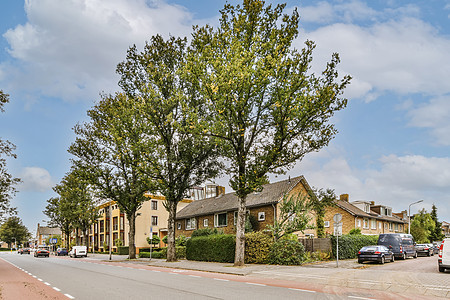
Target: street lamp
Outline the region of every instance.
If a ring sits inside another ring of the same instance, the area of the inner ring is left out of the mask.
[[[411,224],[410,219],[410,207],[415,204],[417,204],[423,202],[423,200],[419,200],[419,201],[414,202],[409,205],[408,214],[408,234],[410,234],[410,228]]]

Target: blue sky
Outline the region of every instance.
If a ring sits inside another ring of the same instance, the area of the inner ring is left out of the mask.
[[[301,17],[300,33],[293,46],[300,49],[306,39],[316,41],[312,71],[319,73],[335,51],[341,56],[340,74],[350,74],[354,78],[345,95],[349,100],[348,107],[333,118],[339,133],[326,149],[307,156],[285,175],[271,178],[275,180],[303,174],[311,185],[320,188],[333,188],[337,194],[348,193],[351,201],[366,200],[391,206],[395,212],[407,209],[410,203],[423,199],[423,203],[411,207],[414,214],[420,207],[430,211],[433,203],[437,206],[440,220],[450,221],[450,86],[450,1],[357,1],[287,1],[287,13],[297,6]],[[72,128],[77,123],[87,120],[86,112],[98,99],[101,92],[111,93],[118,90],[115,66],[125,58],[127,48],[133,44],[140,47],[153,35],[189,36],[193,25],[216,24],[224,1],[212,1],[78,0],[59,1],[45,0],[4,0],[0,5],[0,89],[9,94],[11,100],[0,117],[0,137],[16,144],[18,159],[7,162],[10,172],[23,180],[12,203],[19,208],[19,215],[30,230],[34,232],[38,223],[47,218],[42,212],[49,197],[55,196],[51,188],[60,181],[70,166],[67,148],[74,139]],[[226,185],[227,178],[220,178],[216,182]],[[282,1],[266,1],[275,4]]]

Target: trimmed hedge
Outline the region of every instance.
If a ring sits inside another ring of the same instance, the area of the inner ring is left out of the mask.
[[[372,245],[376,245],[378,241],[378,235],[365,235],[354,234],[350,235],[344,235],[338,238],[339,244],[339,259],[347,259],[356,258],[359,251],[362,247]],[[332,251],[333,257],[336,257],[336,236],[331,236],[332,247]]]
[[[157,251],[153,252],[152,250],[152,258],[158,259],[165,258],[162,252],[163,251]],[[150,252],[145,252],[141,251],[140,253],[139,251],[139,258],[150,258]]]
[[[121,255],[128,255],[129,253],[129,247],[127,246],[120,246],[122,247],[117,247],[118,251],[118,254]]]
[[[189,239],[187,242],[186,251],[186,257],[188,260],[207,261],[222,262],[226,262],[230,263],[234,261],[235,253],[235,236],[227,234],[221,234],[215,235],[201,236]]]
[[[298,241],[289,239],[282,239],[272,244],[271,250],[269,256],[269,261],[271,264],[288,265],[300,265],[305,259],[305,249],[302,243]]]
[[[245,263],[265,264],[269,263],[269,257],[272,246],[274,242],[272,237],[265,233],[260,231],[256,232],[245,233]]]
[[[157,251],[152,251],[152,258],[167,258],[167,248],[165,247],[161,248],[158,248],[161,250]],[[186,247],[182,246],[178,246],[177,248],[176,246],[176,255],[177,259],[185,258],[186,256]],[[148,251],[140,251],[139,253],[139,257],[142,258],[149,258],[150,256],[150,252]]]

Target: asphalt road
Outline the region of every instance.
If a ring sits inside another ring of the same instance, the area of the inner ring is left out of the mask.
[[[44,284],[52,287],[71,299],[223,299],[348,299],[347,296],[332,295],[311,290],[304,290],[266,285],[254,280],[249,280],[242,276],[230,275],[152,267],[139,265],[101,262],[95,262],[84,259],[73,259],[65,257],[35,258],[31,255],[20,255],[14,254],[1,254],[1,258],[13,264],[20,270]]]

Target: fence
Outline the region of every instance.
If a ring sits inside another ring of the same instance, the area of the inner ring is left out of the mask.
[[[299,241],[300,242],[304,245],[306,251],[311,252],[319,251],[324,252],[331,252],[331,246],[332,248],[331,239],[329,238],[300,238]]]

